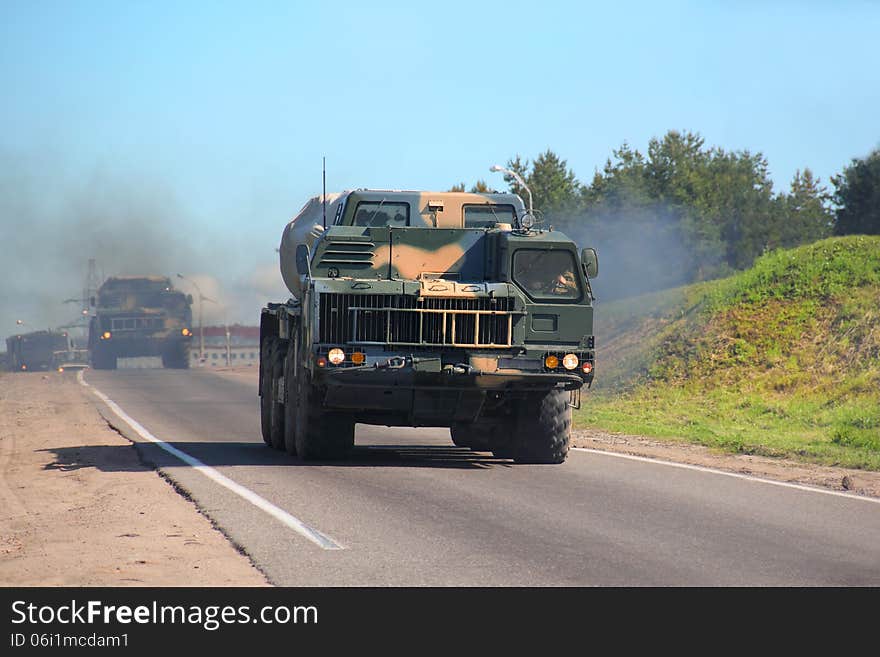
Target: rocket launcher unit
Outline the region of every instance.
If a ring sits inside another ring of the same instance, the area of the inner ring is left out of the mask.
[[[572,240],[556,230],[536,230],[517,194],[359,190],[311,198],[284,230],[279,251],[282,278],[293,297],[285,303],[270,303],[261,312],[260,390],[262,427],[265,443],[305,459],[341,457],[353,445],[354,423],[449,427],[454,444],[522,462],[561,463],[569,448],[572,406],[580,404],[580,389],[594,377],[593,298],[589,279],[597,275],[598,263],[594,249],[579,250]]]

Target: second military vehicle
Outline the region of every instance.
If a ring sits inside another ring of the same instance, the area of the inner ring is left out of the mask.
[[[160,356],[165,368],[188,368],[192,335],[192,298],[173,288],[170,278],[163,276],[115,276],[107,279],[98,290],[97,297],[90,300],[96,311],[89,328],[89,348],[92,367],[96,369],[115,369],[119,358],[147,356]]]
[[[341,457],[353,444],[355,423],[450,427],[454,444],[529,463],[561,463],[569,450],[572,405],[580,403],[580,388],[594,377],[593,307],[590,277],[597,275],[598,263],[594,249],[579,251],[573,241],[558,231],[532,229],[532,218],[517,195],[360,190],[311,199],[284,230],[279,251],[282,277],[293,297],[285,303],[270,303],[261,312],[260,388],[262,429],[265,443],[305,459]]]
[[[44,330],[17,335],[7,338],[7,357],[9,369],[13,371],[42,371],[59,369],[68,359],[72,348],[68,333],[64,332]]]

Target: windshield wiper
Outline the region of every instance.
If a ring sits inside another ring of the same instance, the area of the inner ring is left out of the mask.
[[[383,198],[378,205],[371,215],[368,217],[367,224],[368,227],[372,225],[372,221],[373,217],[377,214],[379,210],[384,203],[386,199],[387,198]]]

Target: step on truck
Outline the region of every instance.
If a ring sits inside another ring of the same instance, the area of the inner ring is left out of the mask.
[[[393,426],[450,427],[453,444],[523,463],[562,463],[569,449],[572,407],[579,405],[581,388],[593,381],[595,357],[591,279],[599,273],[595,249],[579,250],[574,242],[559,231],[536,229],[519,196],[512,194],[359,190],[311,198],[284,230],[279,251],[281,275],[292,296],[286,303],[270,303],[261,311],[259,387],[262,434],[267,445],[307,460],[340,458],[353,447],[355,423]]]

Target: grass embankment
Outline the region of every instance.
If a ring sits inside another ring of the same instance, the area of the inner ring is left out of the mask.
[[[577,427],[592,426],[620,432],[685,440],[732,452],[793,457],[819,463],[880,470],[880,237],[857,236],[824,240],[808,246],[770,253],[760,258],[752,269],[724,279],[596,307],[597,384],[574,419]]]

